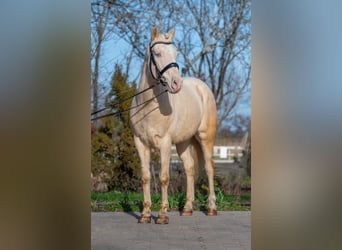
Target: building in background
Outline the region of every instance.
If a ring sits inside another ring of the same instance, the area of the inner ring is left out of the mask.
[[[248,132],[244,134],[246,135],[241,136],[237,136],[227,137],[216,138],[215,141],[213,152],[214,160],[216,162],[228,163],[239,162],[241,159],[246,146],[248,136]],[[173,145],[171,149],[171,160],[172,162],[176,162],[180,161],[179,157],[178,157],[175,145]]]

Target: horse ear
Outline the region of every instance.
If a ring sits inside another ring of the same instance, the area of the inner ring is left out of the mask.
[[[175,32],[175,28],[171,29],[168,33],[168,37],[169,36],[171,40],[173,40]]]
[[[153,41],[158,35],[158,27],[156,26],[154,26],[151,32],[151,41]]]

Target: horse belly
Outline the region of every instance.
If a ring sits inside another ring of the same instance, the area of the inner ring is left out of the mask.
[[[175,144],[186,140],[192,137],[196,134],[201,123],[202,115],[202,105],[197,97],[192,98],[193,101],[184,105],[177,107],[177,111],[173,125],[172,131],[172,140]]]
[[[172,143],[175,144],[185,141],[189,139],[195,135],[197,131],[199,126],[190,126],[192,127],[182,128],[177,128],[177,130],[175,134],[172,138]]]

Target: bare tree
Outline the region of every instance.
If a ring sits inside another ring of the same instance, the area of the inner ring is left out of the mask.
[[[179,41],[178,49],[180,50],[185,62],[185,66],[181,72],[185,75],[192,75],[202,79],[210,86],[215,97],[218,108],[218,124],[222,125],[223,121],[227,119],[250,84],[250,57],[249,59],[251,37],[250,32],[250,1],[238,1],[234,0],[228,1],[215,1],[203,0],[199,1],[191,0],[186,0],[182,22],[183,41]]]
[[[176,26],[176,42],[180,55],[179,62],[184,65],[181,71],[184,76],[192,76],[200,78],[208,84],[214,94],[218,109],[218,123],[219,127],[230,117],[239,102],[250,86],[250,52],[251,30],[250,22],[251,14],[251,0],[187,0],[183,1],[141,0],[134,1],[108,0],[102,0],[101,4],[111,6],[110,11],[111,22],[115,35],[129,44],[131,49],[130,63],[134,55],[142,62],[147,45],[150,39],[150,29],[157,24],[162,31],[166,31]],[[126,72],[128,73],[130,64],[128,62]]]
[[[100,89],[100,85],[99,78],[101,73],[100,66],[103,43],[110,38],[114,27],[110,23],[110,5],[102,1],[98,0],[93,0],[91,3],[91,58],[92,67],[91,68],[91,87],[92,101],[91,99],[92,107],[92,111],[98,110],[99,103]]]

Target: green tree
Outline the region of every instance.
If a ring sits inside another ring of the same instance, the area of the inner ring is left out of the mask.
[[[133,136],[130,128],[129,119],[129,112],[122,112],[116,117],[117,121],[116,126],[114,130],[113,139],[117,147],[115,160],[113,164],[114,177],[112,185],[116,189],[131,190],[135,190],[137,187],[140,174],[139,167],[139,159],[134,144]],[[118,112],[128,110],[132,101],[127,101],[128,97],[136,93],[136,84],[133,82],[130,87],[127,75],[123,74],[121,67],[117,65],[115,67],[115,72],[112,79],[111,86],[111,90],[107,97],[107,105]]]
[[[139,160],[135,148],[132,134],[129,123],[129,112],[120,112],[129,109],[131,102],[127,98],[136,92],[136,83],[129,84],[127,80],[127,75],[123,74],[120,66],[116,65],[111,84],[111,89],[106,98],[106,106],[111,108],[115,112],[119,112],[114,117],[106,117],[101,120],[101,124],[92,136],[92,171],[95,175],[104,172],[108,174],[107,182],[111,190],[128,191],[136,191],[140,186],[140,181]]]

